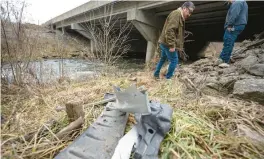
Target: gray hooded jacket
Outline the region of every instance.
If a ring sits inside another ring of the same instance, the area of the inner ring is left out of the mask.
[[[248,20],[248,6],[246,2],[247,1],[241,0],[235,0],[231,5],[228,11],[226,18],[226,20],[224,28],[228,28],[226,27],[231,26],[243,25],[246,25]]]

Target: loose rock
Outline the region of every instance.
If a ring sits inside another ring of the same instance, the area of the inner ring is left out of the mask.
[[[246,70],[250,69],[249,68],[257,63],[258,59],[255,55],[249,55],[248,57],[244,59],[239,62],[238,66],[240,66]]]
[[[264,76],[264,64],[255,64],[255,65],[249,68],[248,71],[250,74],[258,76]]]
[[[264,104],[264,79],[243,79],[245,80],[240,80],[235,83],[234,88],[233,94],[244,99],[247,99],[252,100],[258,102],[262,104]]]

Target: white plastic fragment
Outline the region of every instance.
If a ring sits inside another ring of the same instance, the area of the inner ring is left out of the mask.
[[[119,140],[118,144],[115,149],[115,151],[111,159],[129,159],[134,145],[135,145],[136,148],[136,144],[137,145],[139,141],[138,139],[138,135],[136,127],[134,126],[128,133]]]

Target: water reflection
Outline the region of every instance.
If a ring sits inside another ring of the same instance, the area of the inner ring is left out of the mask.
[[[47,83],[56,81],[61,78],[68,78],[72,80],[81,80],[82,78],[86,78],[88,77],[97,75],[98,71],[102,68],[103,64],[99,62],[93,61],[89,61],[82,59],[46,59],[48,60],[43,60],[30,62],[26,71],[24,71],[23,76],[23,81],[28,82],[33,79],[40,83]],[[1,77],[7,79],[8,83],[12,83],[14,80],[11,67],[10,64],[6,64],[2,65],[2,70]],[[20,64],[23,65],[23,63]]]

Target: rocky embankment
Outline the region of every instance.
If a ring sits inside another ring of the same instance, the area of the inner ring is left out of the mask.
[[[229,65],[226,64],[216,65],[215,64],[216,57],[211,57],[204,59],[199,60],[189,65],[181,66],[178,71],[179,76],[184,76],[189,79],[195,86],[198,89],[205,93],[211,94],[214,93],[218,93],[224,94],[230,96],[235,96],[247,100],[255,101],[261,103],[259,104],[264,104],[264,40],[261,36],[257,36],[253,41],[246,40],[241,43],[242,44],[234,49],[232,56],[231,64]]]

